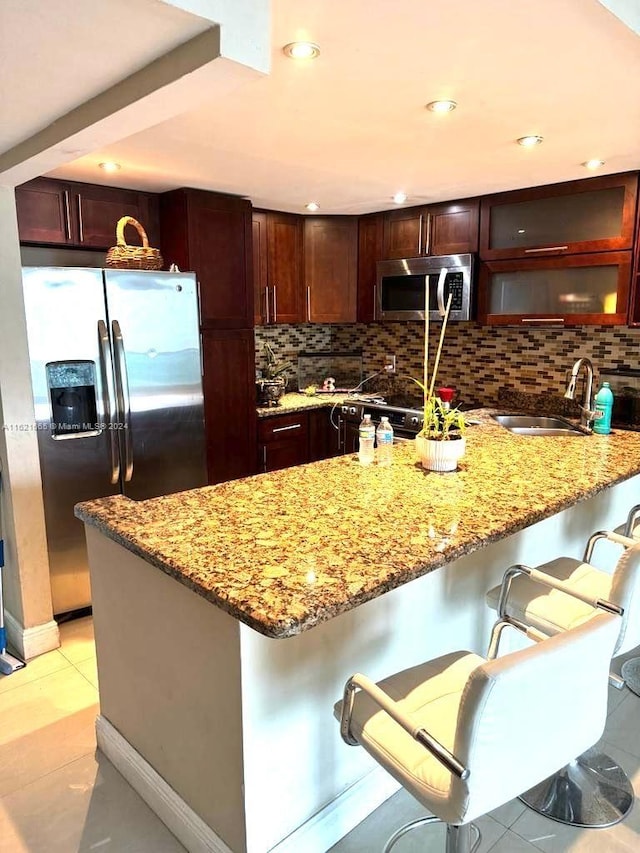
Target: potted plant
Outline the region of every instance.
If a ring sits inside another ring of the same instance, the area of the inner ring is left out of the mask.
[[[422,389],[424,398],[423,427],[416,437],[416,451],[423,467],[433,471],[444,472],[456,470],[460,458],[464,455],[466,448],[464,433],[466,426],[463,414],[456,408],[451,409],[448,403],[444,403],[434,392],[435,383],[451,304],[451,293],[449,296],[444,314],[439,343],[430,384],[428,382],[428,339],[429,333],[428,288],[427,284],[425,315],[425,342],[423,383],[413,379]]]
[[[464,455],[466,448],[466,441],[464,435],[466,425],[463,414],[458,408],[451,409],[446,406],[439,397],[432,394],[425,399],[423,428],[416,438],[416,453],[425,469],[442,472],[456,470],[460,458]]]
[[[287,385],[286,371],[293,366],[291,362],[279,363],[275,354],[269,343],[265,343],[264,348],[266,355],[266,365],[262,370],[263,377],[256,380],[257,402],[259,406],[265,406],[269,407],[279,405],[279,400],[284,393]]]

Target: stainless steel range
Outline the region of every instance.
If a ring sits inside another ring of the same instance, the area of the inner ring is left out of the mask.
[[[394,431],[394,439],[399,442],[412,440],[423,427],[423,400],[421,396],[413,396],[406,394],[398,394],[385,397],[375,397],[375,395],[363,395],[363,397],[345,401],[339,408],[340,415],[339,419],[340,441],[342,453],[356,453],[358,449],[358,429],[364,414],[370,414],[373,422],[377,425],[384,414],[388,417]],[[467,400],[463,402],[457,401],[452,404],[464,411],[480,407],[482,403]]]
[[[346,401],[340,408],[340,419],[341,445],[344,453],[355,453],[358,449],[358,431],[359,425],[365,414],[370,414],[373,422],[377,425],[383,415],[387,416],[394,431],[394,437],[396,441],[405,441],[413,439],[423,426],[422,398],[405,395],[395,395],[384,399],[380,398],[370,399],[357,399]]]

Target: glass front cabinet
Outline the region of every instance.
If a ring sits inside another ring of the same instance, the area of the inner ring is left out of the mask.
[[[636,173],[627,173],[504,193],[484,198],[481,204],[480,239],[480,256],[482,260],[531,259],[594,252],[628,250],[632,249],[638,179]]]
[[[625,325],[627,321],[632,259],[630,251],[582,254],[559,258],[552,257],[522,260],[492,261],[481,263],[478,304],[478,321],[487,324],[536,326],[541,325]]]

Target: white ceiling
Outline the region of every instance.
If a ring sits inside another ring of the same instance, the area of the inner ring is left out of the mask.
[[[159,191],[185,185],[249,196],[256,206],[302,212],[305,201],[318,200],[322,213],[359,213],[392,207],[391,194],[402,188],[409,194],[408,205],[591,176],[581,163],[594,156],[606,160],[603,173],[640,169],[640,38],[596,0],[377,0],[272,0],[272,71],[234,92],[52,171],[55,177]],[[52,77],[70,79],[69,103],[47,97],[48,73],[41,75],[42,87],[36,100],[32,84],[39,51],[30,47],[19,70],[23,82],[12,96],[25,113],[36,109],[41,125],[82,97],[88,97],[140,65],[140,51],[127,66],[126,47],[144,45],[147,61],[204,28],[201,20],[169,8],[159,15],[156,0],[93,0],[77,5],[71,32],[56,19],[55,8],[70,5],[64,0],[7,0],[10,7],[37,6],[47,13],[32,42],[51,63],[51,38],[59,64],[49,64]],[[79,25],[95,34],[94,60],[78,67],[65,52],[65,45],[72,47]],[[312,62],[296,63],[281,54],[284,43],[306,36],[321,45],[322,55]],[[426,102],[443,96],[455,99],[460,107],[449,115],[435,115],[424,109]],[[524,134],[542,134],[545,142],[527,151],[513,142]],[[106,158],[122,163],[121,172],[109,177],[95,167]],[[130,28],[126,13],[134,4],[136,15],[153,11],[140,27]],[[128,26],[115,28],[118,50],[114,50],[114,21],[120,15]],[[16,142],[14,126],[0,142]]]
[[[0,152],[5,151],[41,130],[54,120],[211,26],[210,22],[153,0],[0,0]]]

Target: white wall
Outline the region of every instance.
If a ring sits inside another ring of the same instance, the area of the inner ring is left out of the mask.
[[[21,628],[29,629],[52,623],[52,610],[40,472],[36,431],[30,428],[34,422],[34,414],[22,289],[21,264],[13,187],[0,187],[0,415],[2,422],[0,433],[0,457],[2,464],[2,504],[5,547],[5,605],[10,615],[8,623],[9,634],[21,654],[30,651],[25,648]],[[40,652],[58,645],[57,629],[53,628]]]

